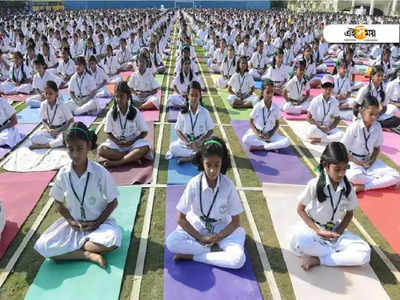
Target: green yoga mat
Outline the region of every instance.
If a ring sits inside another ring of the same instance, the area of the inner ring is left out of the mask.
[[[158,82],[160,86],[162,86],[164,75],[165,74],[156,74],[155,78],[157,82]]]
[[[218,93],[224,104],[230,116],[231,120],[249,120],[250,114],[252,110],[251,108],[247,109],[238,109],[232,108],[232,107],[227,100],[227,97],[230,95],[226,92],[222,91],[219,89],[218,88]]]
[[[118,300],[130,241],[141,193],[141,188],[132,186],[117,187],[120,194],[118,198],[118,205],[112,216],[114,217],[121,228],[122,232],[122,246],[118,249],[106,255],[108,265],[107,269],[103,269],[97,265],[89,262],[80,261],[72,262],[72,261],[56,264],[50,260],[46,260],[42,265],[27,293],[25,300],[68,300],[72,299],[97,300],[99,299]]]

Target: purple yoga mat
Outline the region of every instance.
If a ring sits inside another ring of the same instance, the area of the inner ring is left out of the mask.
[[[147,184],[151,183],[152,178],[154,161],[150,160],[144,160],[142,165],[134,164],[112,168],[108,169],[113,178],[117,186],[123,186],[135,184]],[[145,139],[150,143],[151,149],[153,149],[154,139],[154,127],[153,122],[149,121],[145,123],[147,123],[148,129],[148,134]],[[103,158],[99,158],[100,161]]]
[[[251,263],[248,257],[244,266],[238,270],[223,269],[195,262],[183,262],[175,263],[173,260],[173,254],[165,247],[164,256],[164,300],[186,299],[195,300],[218,300],[223,299],[258,300],[262,298],[257,282],[252,269]],[[176,228],[176,217],[177,213],[176,206],[184,190],[185,185],[167,186],[166,199],[166,221],[165,232],[166,236]]]
[[[25,139],[27,135],[28,135],[39,125],[37,124],[33,124],[27,123],[25,124],[17,124],[16,127],[18,128],[19,132],[21,135],[22,139]],[[7,147],[0,147],[0,159],[6,155],[6,154],[12,150],[11,148]]]
[[[231,121],[234,130],[256,173],[261,182],[291,184],[305,184],[313,177],[309,171],[295,154],[292,147],[281,149],[279,153],[277,153],[270,151],[260,151],[250,152],[247,146],[242,143],[242,138],[249,128],[249,121]]]
[[[176,122],[177,120],[178,115],[180,110],[171,109],[171,107],[168,112],[168,122]]]

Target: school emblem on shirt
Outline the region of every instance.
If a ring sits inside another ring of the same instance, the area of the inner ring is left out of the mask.
[[[219,209],[220,214],[224,215],[225,214],[228,212],[228,206],[225,204],[224,204],[220,206]]]
[[[96,197],[92,196],[88,199],[88,204],[90,205],[94,205],[96,202]]]

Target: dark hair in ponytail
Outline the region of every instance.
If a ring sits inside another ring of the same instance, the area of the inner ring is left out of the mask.
[[[276,50],[275,51],[273,58],[272,64],[272,68],[275,69],[276,67],[276,56],[278,55],[282,55],[284,54],[284,50],[282,47]]]
[[[122,93],[127,95],[128,99],[132,100],[131,90],[128,85],[126,81],[120,81],[117,85],[115,89],[115,94],[118,93]],[[127,119],[131,121],[134,120],[137,114],[137,110],[134,106],[132,101],[129,102],[128,110]],[[115,97],[113,100],[112,117],[114,121],[116,121],[118,117],[118,106],[116,102]]]
[[[316,189],[317,197],[318,201],[322,203],[326,200],[327,196],[324,192],[324,188],[326,184],[326,179],[325,168],[331,164],[348,163],[349,159],[348,158],[348,153],[346,147],[343,143],[339,142],[330,142],[326,147],[322,154],[318,168],[320,175],[319,175]],[[344,194],[347,199],[351,191],[352,187],[349,181],[345,175],[344,179],[345,186],[345,190]]]
[[[94,130],[89,130],[86,125],[82,122],[76,122],[71,125],[71,126],[64,134],[64,141],[68,143],[69,142],[73,140],[82,140],[87,142],[90,143],[91,149],[91,150],[96,148],[97,146],[97,135]]]

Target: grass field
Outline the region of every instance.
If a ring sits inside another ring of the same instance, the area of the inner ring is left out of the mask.
[[[142,278],[140,286],[140,292],[135,299],[151,300],[163,299],[163,259],[166,189],[162,188],[155,188],[154,198],[149,198],[151,188],[143,188],[140,204],[137,215],[121,286],[120,299],[130,299],[138,258],[139,247],[140,243],[147,243],[147,247]],[[271,290],[266,278],[255,240],[257,239],[252,230],[250,224],[253,219],[263,247],[266,253],[282,299],[295,299],[294,292],[265,200],[261,191],[243,191],[250,210],[250,215],[242,215],[241,222],[247,233],[246,245],[259,286],[264,299],[271,299]],[[4,285],[0,289],[0,299],[8,300],[23,299],[43,260],[33,249],[34,244],[40,235],[47,228],[60,216],[52,207],[23,252]],[[228,126],[216,126],[215,134],[222,137],[225,133],[234,156],[240,180],[242,187],[262,187],[232,128]],[[204,50],[196,46],[197,55],[199,60],[202,80],[208,85],[208,91],[203,94],[203,101],[209,110],[216,125],[218,120],[212,112],[216,111],[222,124],[230,124],[231,119],[222,100],[221,90],[216,89],[208,69],[204,62]],[[370,263],[391,299],[400,299],[400,286],[396,279],[374,249]],[[26,234],[49,199],[49,189],[48,187],[15,239],[11,244],[0,263],[0,271],[2,272]],[[400,268],[400,261],[399,257],[360,209],[356,209],[355,216],[358,221],[386,255],[396,268]],[[168,162],[165,157],[169,144],[169,135],[165,134],[173,124],[162,124],[155,124],[155,148],[160,137],[162,139],[157,180],[152,183],[167,184]],[[288,126],[284,128],[293,144],[299,148],[294,151],[313,173],[317,162],[301,141]],[[170,59],[166,63],[166,73],[164,77],[162,86],[164,103],[169,92],[168,87],[173,78],[173,71],[176,60],[176,48],[172,46]],[[150,220],[150,225],[147,240],[142,238],[144,226]],[[146,218],[146,212],[150,200],[154,202],[151,207],[151,220]],[[361,231],[352,223],[349,230],[362,236]],[[383,160],[393,167],[400,168],[389,159],[382,156]],[[237,183],[234,171],[230,169],[228,176]],[[99,143],[105,140],[105,133],[101,130],[99,134]],[[104,113],[92,127],[97,127],[103,118]],[[17,106],[17,111],[24,108],[25,104]],[[164,135],[158,135],[163,126]],[[89,156],[94,159],[94,152]]]

